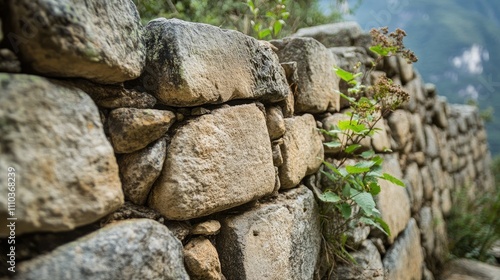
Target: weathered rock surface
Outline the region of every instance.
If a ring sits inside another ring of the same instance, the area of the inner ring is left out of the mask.
[[[284,71],[279,62],[277,57],[269,46],[239,32],[231,30],[224,30],[217,27],[205,24],[187,22],[176,19],[168,20],[161,18],[149,22],[145,29],[145,39],[147,51],[147,57],[146,70],[142,77],[143,86],[154,94],[161,103],[172,106],[195,106],[209,103],[214,104],[222,103],[234,99],[257,99],[267,102],[275,102],[283,100],[288,96],[289,90]]]
[[[134,108],[143,109],[152,108],[156,103],[156,99],[150,94],[133,89],[128,89],[121,85],[102,85],[90,82],[90,81],[82,79],[75,79],[67,82],[67,83],[81,89],[89,95],[99,107],[110,109],[123,108]]]
[[[262,204],[240,215],[234,216],[229,216],[222,221],[222,230],[218,236],[217,243],[223,273],[227,279],[257,279],[261,280],[270,279],[312,279],[319,256],[321,240],[317,206],[312,193],[304,185],[302,187],[278,194],[277,200]]]
[[[421,207],[423,202],[424,190],[422,179],[417,163],[411,163],[407,165],[404,178],[410,183],[407,187],[408,192],[411,204],[411,209],[414,213],[418,211]]]
[[[211,220],[198,224],[192,229],[191,234],[200,235],[215,235],[219,233],[221,226],[220,222],[216,220]]]
[[[282,40],[274,40],[270,42],[279,49],[277,53],[281,62],[287,62],[296,61],[299,80],[297,93],[295,95],[295,113],[318,113],[328,111],[339,111],[340,95],[334,92],[339,89],[339,83],[340,79],[335,75],[332,69],[337,63],[332,54],[327,48],[317,41],[311,38],[286,38]]]
[[[333,47],[352,46],[356,45],[361,46],[364,44],[360,41],[366,40],[363,35],[364,35],[358,23],[352,21],[350,22],[344,22],[321,25],[313,27],[302,28],[297,31],[293,36],[302,37],[311,37],[317,40],[327,47]]]
[[[399,109],[391,113],[391,114],[388,118],[388,123],[391,129],[392,135],[398,145],[398,149],[403,149],[411,139],[410,129],[411,125],[411,121],[406,111]]]
[[[202,237],[197,237],[189,242],[184,248],[184,261],[189,275],[192,280],[218,280],[222,279],[221,271],[221,267],[217,251],[210,241]]]
[[[420,233],[415,220],[411,218],[406,228],[387,252],[383,260],[384,268],[386,272],[385,277],[389,280],[421,279],[422,277],[423,255],[420,242]]]
[[[286,129],[282,111],[279,107],[277,107],[271,106],[273,107],[266,108],[266,121],[269,134],[271,139],[274,140],[280,138],[284,134]]]
[[[6,172],[10,166],[16,170],[16,200],[15,215],[22,218],[16,222],[16,234],[38,231],[64,231],[93,222],[115,210],[123,204],[123,195],[116,162],[111,146],[106,139],[96,106],[90,98],[79,89],[61,86],[43,78],[27,75],[0,74],[0,136],[0,168]],[[0,216],[4,221],[7,217],[7,199],[0,201]],[[7,195],[7,184],[1,184],[0,191]],[[0,235],[5,236],[8,228],[1,228]]]
[[[210,214],[237,206],[271,193],[274,189],[275,177],[270,139],[268,134],[264,115],[255,104],[217,109],[194,120],[179,129],[172,139],[167,151],[167,156],[162,173],[156,182],[150,195],[149,205],[157,210],[170,219],[179,220],[185,220]]]
[[[350,255],[356,260],[356,264],[345,265],[341,264],[337,269],[337,279],[352,280],[384,280],[384,268],[382,262],[381,257],[376,247],[371,240],[365,240],[362,245],[360,249],[359,249]]]
[[[151,188],[153,184],[160,174],[165,160],[166,152],[166,139],[160,139],[145,148],[133,153],[123,155],[118,159],[118,163],[122,185],[125,196],[125,198],[136,204],[141,205],[145,203]]]
[[[434,249],[435,240],[434,227],[434,222],[431,207],[426,206],[421,208],[419,212],[418,224],[420,229],[421,235],[421,241],[422,247],[426,250],[427,257],[431,257]]]
[[[117,83],[136,78],[140,75],[145,63],[145,51],[142,41],[142,28],[137,10],[133,2],[128,0],[122,0],[115,2],[66,0],[62,1],[52,1],[46,0],[38,1],[22,0],[22,1],[7,1],[9,11],[6,20],[12,29],[8,39],[14,52],[19,51],[23,62],[40,74],[57,77],[81,77],[101,83]]]
[[[8,49],[0,49],[0,72],[5,72],[16,73],[21,72],[21,66],[17,56],[10,50]],[[1,24],[0,27],[1,29]]]
[[[107,121],[109,133],[113,147],[116,153],[130,153],[144,148],[152,142],[158,139],[166,133],[170,127],[175,122],[176,118],[174,113],[169,111],[152,109],[118,108],[111,112]]]
[[[322,162],[323,156],[323,146],[320,133],[316,129],[316,122],[312,115],[307,114],[285,119],[285,123],[286,131],[283,137],[283,143],[281,146],[281,152],[283,159],[283,163],[279,168],[279,176],[281,185],[281,189],[287,189],[297,186],[304,177],[313,173],[318,170]]]
[[[410,202],[406,189],[384,180],[379,180],[382,191],[376,198],[377,207],[380,210],[382,219],[387,223],[391,232],[391,236],[388,237],[388,241],[391,245],[400,232],[404,230],[410,218]],[[397,156],[392,155],[384,156],[383,171],[384,172],[388,173],[397,178],[402,178],[402,173],[399,165]]]
[[[59,279],[189,279],[183,263],[182,245],[165,226],[148,219],[137,219],[114,223],[95,232],[58,248],[50,253],[22,263],[16,269],[16,275],[14,279],[48,279],[52,280]]]
[[[498,280],[500,277],[500,267],[495,266],[473,260],[465,259],[456,259],[446,264],[442,272],[440,279],[447,280]]]

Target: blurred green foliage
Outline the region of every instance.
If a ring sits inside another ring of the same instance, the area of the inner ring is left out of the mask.
[[[205,23],[221,27],[221,28],[237,30],[249,35],[254,35],[254,25],[252,25],[252,20],[256,23],[257,19],[261,23],[272,22],[272,31],[276,21],[268,20],[271,16],[270,12],[276,11],[276,5],[284,5],[288,16],[278,18],[283,20],[283,25],[280,29],[279,35],[272,32],[272,37],[283,37],[291,34],[300,28],[339,21],[342,17],[339,7],[347,0],[341,0],[331,1],[326,10],[324,4],[321,7],[318,0],[281,0],[259,0],[251,1],[254,6],[253,11],[248,4],[248,1],[236,0],[194,0],[190,1],[186,0],[134,0],[142,19],[143,24],[155,18],[161,17],[170,18],[176,18],[188,21]],[[255,15],[255,8],[257,8],[257,15]],[[330,11],[325,14],[325,10]]]
[[[453,257],[474,259],[495,264],[496,262],[495,258],[490,251],[495,242],[500,241],[500,157],[496,157],[493,161],[492,170],[495,177],[496,187],[492,192],[479,192],[471,194],[465,186],[460,192],[454,194],[454,198],[452,211],[447,223],[450,251]]]

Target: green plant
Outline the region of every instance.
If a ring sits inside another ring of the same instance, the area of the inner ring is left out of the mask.
[[[260,9],[256,7],[254,1],[250,0],[247,0],[247,4],[252,14],[253,18],[250,22],[255,33],[255,37],[259,39],[264,39],[270,37],[276,37],[281,32],[282,28],[285,24],[285,20],[289,17],[290,13],[286,9],[286,7],[283,0],[274,0],[275,4],[273,8],[266,11],[264,18],[260,13]]]
[[[330,259],[334,258],[346,261],[353,261],[347,250],[347,241],[346,230],[360,223],[376,227],[386,235],[390,235],[390,230],[376,206],[374,197],[381,192],[380,179],[385,180],[404,188],[404,183],[390,174],[382,172],[383,158],[376,154],[373,150],[362,145],[363,139],[370,138],[379,130],[375,126],[382,118],[408,100],[409,96],[401,87],[385,76],[380,77],[373,85],[367,86],[363,84],[369,74],[384,57],[400,54],[410,63],[417,60],[414,54],[405,48],[402,42],[405,32],[399,29],[392,33],[388,34],[387,28],[371,31],[374,44],[370,49],[379,55],[369,70],[365,72],[352,73],[338,68],[334,68],[335,73],[351,86],[347,93],[337,92],[350,103],[350,110],[347,114],[348,118],[344,120],[340,120],[337,125],[320,131],[332,140],[323,144],[327,147],[338,149],[337,159],[330,162],[324,161],[325,168],[321,172],[330,182],[320,188],[312,187],[320,202],[322,215],[323,238],[327,247],[326,251]]]
[[[450,216],[447,220],[447,228],[449,243],[449,247],[452,257],[476,259],[480,261],[495,263],[495,258],[489,253],[494,243],[500,240],[500,181],[497,181],[495,193],[480,193],[472,200],[467,194],[467,188],[463,187],[454,197],[453,205]],[[497,164],[496,169],[500,168]]]

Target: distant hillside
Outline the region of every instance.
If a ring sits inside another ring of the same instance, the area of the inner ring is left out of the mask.
[[[405,29],[408,34],[406,45],[413,50],[420,58],[419,62],[415,65],[425,80],[436,84],[440,95],[446,96],[451,103],[464,103],[469,99],[476,99],[482,109],[492,106],[495,110],[496,114],[493,121],[487,125],[490,147],[493,154],[500,154],[500,0],[478,0],[474,1],[466,0],[421,0],[417,1],[397,0],[369,1],[365,0],[357,10],[354,17],[361,25],[366,30],[376,26],[389,26],[391,30],[399,27]],[[355,0],[350,4],[353,8]]]

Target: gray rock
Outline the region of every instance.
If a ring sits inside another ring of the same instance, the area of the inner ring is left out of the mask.
[[[414,77],[415,76],[412,64],[408,63],[403,57],[399,56],[397,56],[398,65],[399,67],[399,71],[403,84],[405,84],[411,81]]]
[[[417,212],[421,207],[423,202],[424,190],[422,179],[417,163],[411,163],[406,167],[404,179],[410,183],[407,189],[411,189],[411,194],[410,199],[412,212]]]
[[[153,184],[160,174],[166,157],[166,139],[160,139],[145,148],[129,154],[125,154],[118,158],[118,163],[123,191],[127,200],[139,205],[143,205],[146,201],[151,188]]]
[[[429,168],[428,166],[423,166],[420,171],[422,179],[422,181],[424,192],[424,199],[430,201],[432,198],[434,190],[434,185]]]
[[[21,72],[21,66],[17,56],[10,50],[8,49],[0,49],[0,72],[18,73]],[[1,29],[1,24],[0,27]]]
[[[313,173],[318,170],[322,162],[323,156],[323,146],[320,133],[316,128],[316,123],[312,115],[307,114],[285,119],[286,132],[283,138],[283,145],[281,145],[281,152],[283,159],[283,163],[279,168],[279,173],[281,189],[288,189],[297,186],[304,177]]]
[[[283,114],[280,108],[278,107],[271,106],[271,107],[266,108],[266,122],[268,130],[271,140],[274,140],[280,138],[285,132],[285,125],[283,117]]]
[[[409,117],[411,124],[411,130],[414,136],[414,145],[416,150],[426,152],[426,138],[423,126],[424,125],[421,118],[418,114],[412,114],[410,118]]]
[[[445,97],[443,97],[439,96],[434,104],[433,112],[434,114],[433,116],[433,120],[434,124],[441,128],[446,129],[448,125],[447,103],[447,101]]]
[[[404,230],[410,218],[410,202],[406,189],[384,180],[378,180],[382,190],[376,198],[377,207],[380,210],[382,219],[387,223],[391,232],[391,236],[388,237],[388,241],[391,245],[400,232]],[[384,156],[383,168],[383,172],[388,173],[397,178],[402,179],[402,172],[399,165],[397,156],[392,154],[390,155]]]
[[[255,104],[250,104],[213,110],[211,114],[203,115],[180,127],[172,139],[167,151],[167,156],[163,170],[155,184],[149,198],[149,205],[171,220],[185,220],[207,215],[241,205],[271,193],[275,184],[275,177],[271,147],[264,114]]]
[[[441,193],[440,197],[441,199],[441,209],[444,217],[448,217],[451,211],[452,207],[452,202],[450,190],[449,188],[445,188]]]
[[[152,142],[158,139],[166,133],[170,127],[175,122],[176,118],[174,113],[170,111],[151,109],[119,108],[114,110],[109,114],[108,123],[108,129],[112,145],[116,153],[130,153],[144,148]]]
[[[395,242],[393,246],[389,249],[384,257],[383,262],[384,268],[386,272],[385,276],[387,280],[405,280],[422,279],[423,254],[421,249],[419,229],[415,220],[411,218],[406,228]]]
[[[22,263],[17,268],[15,279],[35,279],[40,280],[45,279],[49,280],[64,279],[189,279],[183,263],[182,245],[165,226],[148,219],[137,219],[114,223],[95,232],[58,248],[50,253]]]
[[[432,209],[428,206],[424,206],[419,212],[418,224],[420,229],[421,237],[421,243],[427,254],[426,257],[430,257],[434,249],[435,236],[434,231],[434,223]]]
[[[403,149],[412,138],[410,131],[411,123],[411,116],[408,115],[407,111],[400,109],[393,111],[387,119],[389,125],[391,129],[392,135],[396,141],[398,149]]]
[[[371,240],[365,240],[362,245],[361,248],[350,254],[356,260],[356,264],[340,264],[337,268],[336,274],[337,274],[335,279],[352,280],[384,280],[384,268],[382,262],[381,257],[376,247]]]
[[[339,111],[340,95],[335,92],[339,87],[340,78],[335,75],[332,67],[338,64],[329,50],[319,42],[311,38],[286,38],[282,40],[274,40],[270,42],[279,49],[277,53],[281,62],[287,62],[296,61],[299,79],[297,92],[295,95],[295,113],[319,113],[327,111]]]
[[[215,235],[219,233],[221,226],[220,222],[216,220],[209,220],[196,225],[194,227],[191,232],[191,234],[200,235]]]
[[[315,268],[319,260],[321,237],[318,209],[312,193],[305,186],[279,194],[276,200],[261,204],[242,214],[226,217],[222,222],[222,229],[217,239],[217,246],[224,275],[229,279],[313,279]]]
[[[57,77],[82,77],[100,83],[112,84],[136,78],[141,74],[145,63],[145,51],[142,41],[142,28],[137,10],[133,2],[129,0],[122,0],[114,2],[65,0],[59,1],[44,0],[40,1],[20,0],[22,1],[7,1],[9,10],[7,18],[10,27],[9,40],[15,53],[19,52],[23,62],[40,74]]]
[[[491,265],[474,260],[466,259],[455,259],[446,264],[439,279],[448,280],[498,280],[500,273],[500,267]]]
[[[79,79],[66,82],[71,85],[79,88],[86,92],[94,101],[99,107],[110,109],[123,108],[134,108],[143,109],[152,108],[156,103],[156,99],[150,94],[133,89],[127,89],[121,85],[102,85],[91,82],[87,80]]]
[[[311,37],[317,40],[327,47],[333,47],[352,46],[357,45],[355,41],[360,40],[363,34],[361,28],[357,22],[351,21],[349,22],[342,22],[322,25],[311,27],[302,28],[297,31],[293,36],[300,37]]]
[[[388,137],[388,134],[386,128],[384,119],[382,118],[376,123],[375,124],[373,128],[376,129],[375,133],[371,138],[371,146],[375,152],[385,152],[386,150],[391,148],[390,137]],[[364,138],[367,139],[369,138]]]
[[[420,107],[419,104],[423,104],[425,102],[425,98],[423,85],[420,78],[416,78],[410,81],[404,86],[404,90],[405,90],[409,93],[410,97],[410,99],[406,106],[407,109],[414,113],[416,112],[418,107]]]
[[[17,177],[15,214],[19,219],[16,224],[16,231],[18,235],[29,232],[44,231],[67,231],[79,226],[91,223],[112,212],[123,204],[123,195],[115,158],[111,146],[105,137],[98,110],[92,100],[79,89],[61,86],[49,80],[36,76],[0,73],[0,155],[0,168],[6,172],[9,166],[15,168]],[[6,199],[0,201],[0,218],[6,221],[8,207]],[[7,194],[7,184],[1,184],[0,189],[1,193]],[[8,228],[0,228],[0,235],[5,237]]]
[[[430,125],[425,125],[424,128],[426,139],[426,151],[425,151],[428,157],[432,158],[436,158],[439,154],[439,148],[436,136],[434,132],[434,131]]]
[[[216,104],[235,99],[257,99],[267,102],[277,102],[287,98],[289,90],[284,71],[271,47],[239,32],[231,30],[225,30],[206,24],[185,22],[177,19],[168,20],[161,18],[149,22],[146,27],[145,38],[148,53],[146,66],[146,70],[142,77],[143,86],[154,94],[158,99],[160,103],[172,106],[195,106],[205,104]]]
[[[203,237],[198,237],[191,240],[184,248],[184,260],[188,274],[190,275],[190,279],[195,280],[222,280],[221,267],[218,254],[216,249],[209,240]]]

